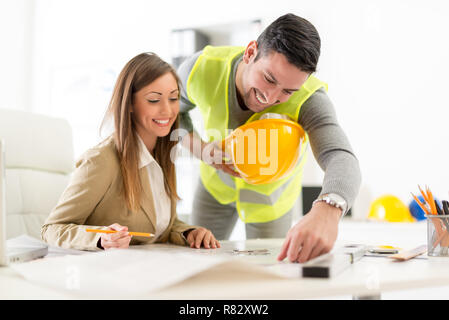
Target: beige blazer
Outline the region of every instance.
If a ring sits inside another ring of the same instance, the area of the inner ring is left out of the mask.
[[[96,246],[101,234],[86,232],[86,226],[106,229],[108,225],[115,223],[128,227],[128,231],[155,233],[156,217],[150,183],[146,167],[140,169],[140,177],[144,191],[142,195],[140,211],[132,214],[127,208],[122,194],[123,186],[123,180],[119,164],[119,160],[113,138],[110,137],[95,147],[90,149],[82,155],[76,164],[76,168],[67,187],[63,193],[57,205],[50,214],[42,227],[41,232],[42,239],[49,244],[61,247],[82,250],[101,250]],[[180,245],[186,245],[187,243],[182,233],[189,229],[198,228],[178,220],[176,212],[176,202],[171,203],[171,217],[169,225],[165,232],[160,235],[158,239],[133,236],[130,245],[158,242],[169,242]]]

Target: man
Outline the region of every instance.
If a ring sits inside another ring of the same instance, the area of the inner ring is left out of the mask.
[[[314,26],[304,19],[292,14],[287,14],[280,17],[264,30],[256,41],[251,41],[247,47],[206,47],[183,62],[178,70],[183,86],[181,94],[181,127],[189,131],[182,141],[202,162],[200,168],[201,177],[195,195],[192,215],[193,223],[211,229],[218,239],[228,239],[239,215],[245,223],[247,238],[265,238],[286,237],[277,259],[282,260],[287,257],[291,261],[304,262],[331,250],[337,237],[339,220],[351,207],[358,192],[361,180],[358,162],[344,133],[338,123],[333,106],[326,93],[327,85],[312,75],[316,70],[320,51],[320,38]],[[216,143],[225,136],[229,129],[235,129],[250,120],[254,120],[268,112],[281,113],[298,122],[307,132],[313,153],[319,165],[325,172],[321,193],[309,212],[292,228],[292,208],[301,191],[302,161],[288,178],[276,183],[259,186],[252,186],[245,183],[228,162],[210,162],[205,158],[224,158]],[[203,142],[193,127],[188,112],[197,106],[201,110],[206,131],[219,133],[209,135],[209,141]]]

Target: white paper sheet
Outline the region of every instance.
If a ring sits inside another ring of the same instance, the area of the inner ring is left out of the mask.
[[[10,266],[26,279],[32,282],[68,292],[76,297],[89,299],[126,298],[134,298],[147,297],[153,292],[171,285],[181,282],[186,279],[203,272],[214,272],[214,267],[220,265],[222,271],[230,270],[234,273],[249,274],[258,274],[263,279],[292,277],[291,273],[298,274],[299,264],[285,266],[286,262],[277,262],[276,257],[280,247],[277,242],[258,240],[239,241],[235,242],[229,241],[223,242],[221,249],[195,249],[167,244],[156,244],[133,246],[128,249],[118,249],[96,252],[87,252],[72,250],[67,250],[50,247],[49,254],[46,258]],[[268,250],[268,254],[258,255],[237,253],[233,250],[262,250]]]
[[[87,298],[120,298],[125,297],[129,298],[141,296],[163,287],[179,282],[193,275],[226,261],[225,257],[215,256],[195,255],[167,250],[144,250],[140,249],[118,249],[84,255],[69,255],[61,257],[52,257],[10,266],[29,281],[58,289],[69,290],[75,295]]]

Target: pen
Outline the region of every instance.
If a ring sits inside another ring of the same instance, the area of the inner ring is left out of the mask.
[[[116,233],[119,231],[114,230],[110,230],[92,229],[86,229],[86,232],[104,233]],[[128,234],[135,236],[149,237],[153,237],[155,235],[150,233],[136,232],[128,232]]]
[[[436,208],[437,214],[440,215],[444,215],[444,214],[437,201],[435,200],[434,200]]]
[[[445,215],[449,215],[449,202],[447,200],[443,200],[442,202],[444,213]]]

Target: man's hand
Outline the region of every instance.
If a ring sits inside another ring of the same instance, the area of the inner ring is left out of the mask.
[[[192,154],[197,158],[219,170],[236,177],[241,177],[239,173],[236,171],[231,159],[230,155],[226,154],[221,148],[221,140],[214,141],[209,143],[203,141],[199,135],[195,132],[191,132],[183,138],[182,143],[183,146],[189,149]]]
[[[338,224],[343,211],[324,202],[318,202],[313,205],[311,210],[294,226],[290,229],[282,246],[280,254],[278,256],[278,260],[281,261],[287,257],[292,262],[298,262],[302,263],[323,254],[327,253],[332,249],[338,234]]]
[[[202,160],[206,163],[214,167],[215,169],[220,170],[230,175],[237,177],[241,177],[239,173],[236,171],[234,166],[231,160],[231,156],[223,151],[220,147],[221,141],[213,141],[215,142],[208,143],[203,146],[202,156]]]

